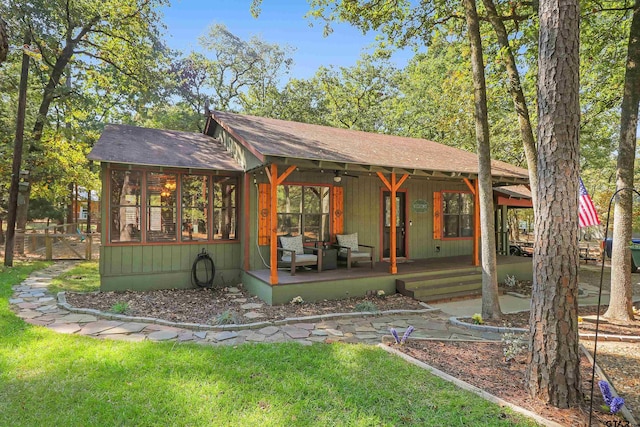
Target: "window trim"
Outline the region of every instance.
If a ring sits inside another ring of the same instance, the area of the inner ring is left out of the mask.
[[[106,215],[106,233],[105,246],[169,246],[178,245],[217,244],[240,243],[239,228],[240,224],[238,216],[240,212],[239,206],[240,182],[240,175],[215,171],[208,172],[203,170],[198,170],[191,172],[186,169],[136,166],[137,165],[108,165],[106,169],[105,190],[107,205],[104,211]],[[176,230],[178,238],[174,241],[148,241],[146,229],[147,191],[147,176],[149,172],[156,173],[176,174],[177,180],[176,197],[177,201],[176,228],[181,227],[182,222],[182,177],[188,175],[209,176],[208,191],[209,199],[207,211],[208,215],[209,238],[205,240],[182,240],[182,230]],[[111,241],[111,175],[112,171],[139,171],[141,175],[141,217],[140,221],[141,237],[140,241],[118,242]],[[213,182],[226,177],[234,179],[235,193],[233,199],[235,214],[235,237],[231,239],[213,239],[212,225],[213,221]]]
[[[445,234],[446,227],[445,226],[445,218],[444,203],[445,199],[444,194],[447,193],[468,194],[472,197],[473,207],[473,212],[470,214],[472,218],[472,230],[474,230],[475,214],[474,216],[475,208],[475,199],[471,191],[457,190],[441,190],[441,199],[440,208],[441,216],[440,214],[441,230],[441,236],[440,240],[453,241],[463,241],[465,240],[470,241],[474,239],[473,232],[471,236],[460,237],[446,237]],[[458,214],[458,218],[459,217],[464,214]]]

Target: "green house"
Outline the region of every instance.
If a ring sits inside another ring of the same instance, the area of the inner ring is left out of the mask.
[[[123,125],[108,125],[88,157],[101,163],[103,190],[100,269],[102,290],[141,290],[194,287],[192,269],[198,254],[204,249],[215,263],[214,286],[230,286],[240,284],[272,305],[287,302],[299,295],[306,301],[364,295],[371,291],[401,292],[426,300],[478,292],[481,283],[479,261],[479,212],[477,200],[477,156],[468,152],[426,140],[371,133],[215,111],[208,118],[204,134],[145,128]],[[506,209],[532,206],[525,186],[528,182],[527,170],[494,160],[492,166],[498,250],[499,275],[511,274],[523,279],[531,277],[531,259],[507,256]],[[315,258],[297,255],[298,269],[291,267],[293,254],[284,246],[301,242]],[[347,253],[356,257],[357,251],[366,253],[365,262],[346,262]],[[333,246],[340,238],[352,245],[355,237],[357,246],[350,248]]]

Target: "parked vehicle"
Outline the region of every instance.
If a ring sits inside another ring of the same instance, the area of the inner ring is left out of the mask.
[[[604,248],[604,252],[607,257],[611,258],[612,248],[612,243],[613,239],[612,238],[608,238],[603,242]],[[638,268],[635,261],[633,256],[631,256],[631,270],[632,272],[636,272]],[[631,243],[640,245],[640,238],[633,238]]]

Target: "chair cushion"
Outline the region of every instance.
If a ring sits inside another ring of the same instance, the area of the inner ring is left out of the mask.
[[[365,259],[369,260],[371,258],[371,254],[369,252],[357,251],[352,251],[351,256],[352,261],[356,260],[357,259]]]
[[[317,255],[313,254],[304,254],[300,255],[296,253],[296,264],[302,263],[313,262],[317,262]],[[292,256],[287,253],[281,257],[283,262],[289,262],[289,264],[292,260]]]
[[[351,249],[352,253],[358,250],[358,232],[350,234],[342,235],[336,235],[339,246],[343,246]],[[340,252],[346,253],[346,249],[341,248]]]
[[[302,239],[302,234],[297,236],[292,236],[290,237],[286,236],[282,236],[279,238],[281,243],[282,248],[296,252],[297,257],[304,254],[304,249]],[[286,251],[285,254],[286,256]]]

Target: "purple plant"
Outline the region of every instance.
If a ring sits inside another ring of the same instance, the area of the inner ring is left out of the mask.
[[[624,404],[624,399],[620,397],[613,397],[611,391],[610,387],[607,381],[602,380],[598,382],[605,404],[608,406],[611,413],[614,414],[618,412]]]
[[[398,334],[395,328],[390,328],[390,332],[394,338],[396,343],[396,344],[400,344],[400,339]]]
[[[411,334],[415,329],[413,326],[409,326],[406,330],[401,340],[400,339],[400,344],[404,344]]]
[[[605,403],[607,406],[611,405],[613,398],[610,389],[610,387],[607,381],[602,380],[598,382],[598,384],[600,389]]]
[[[612,414],[616,414],[621,409],[624,404],[625,403],[623,398],[619,397],[614,397],[610,405],[610,411]]]

